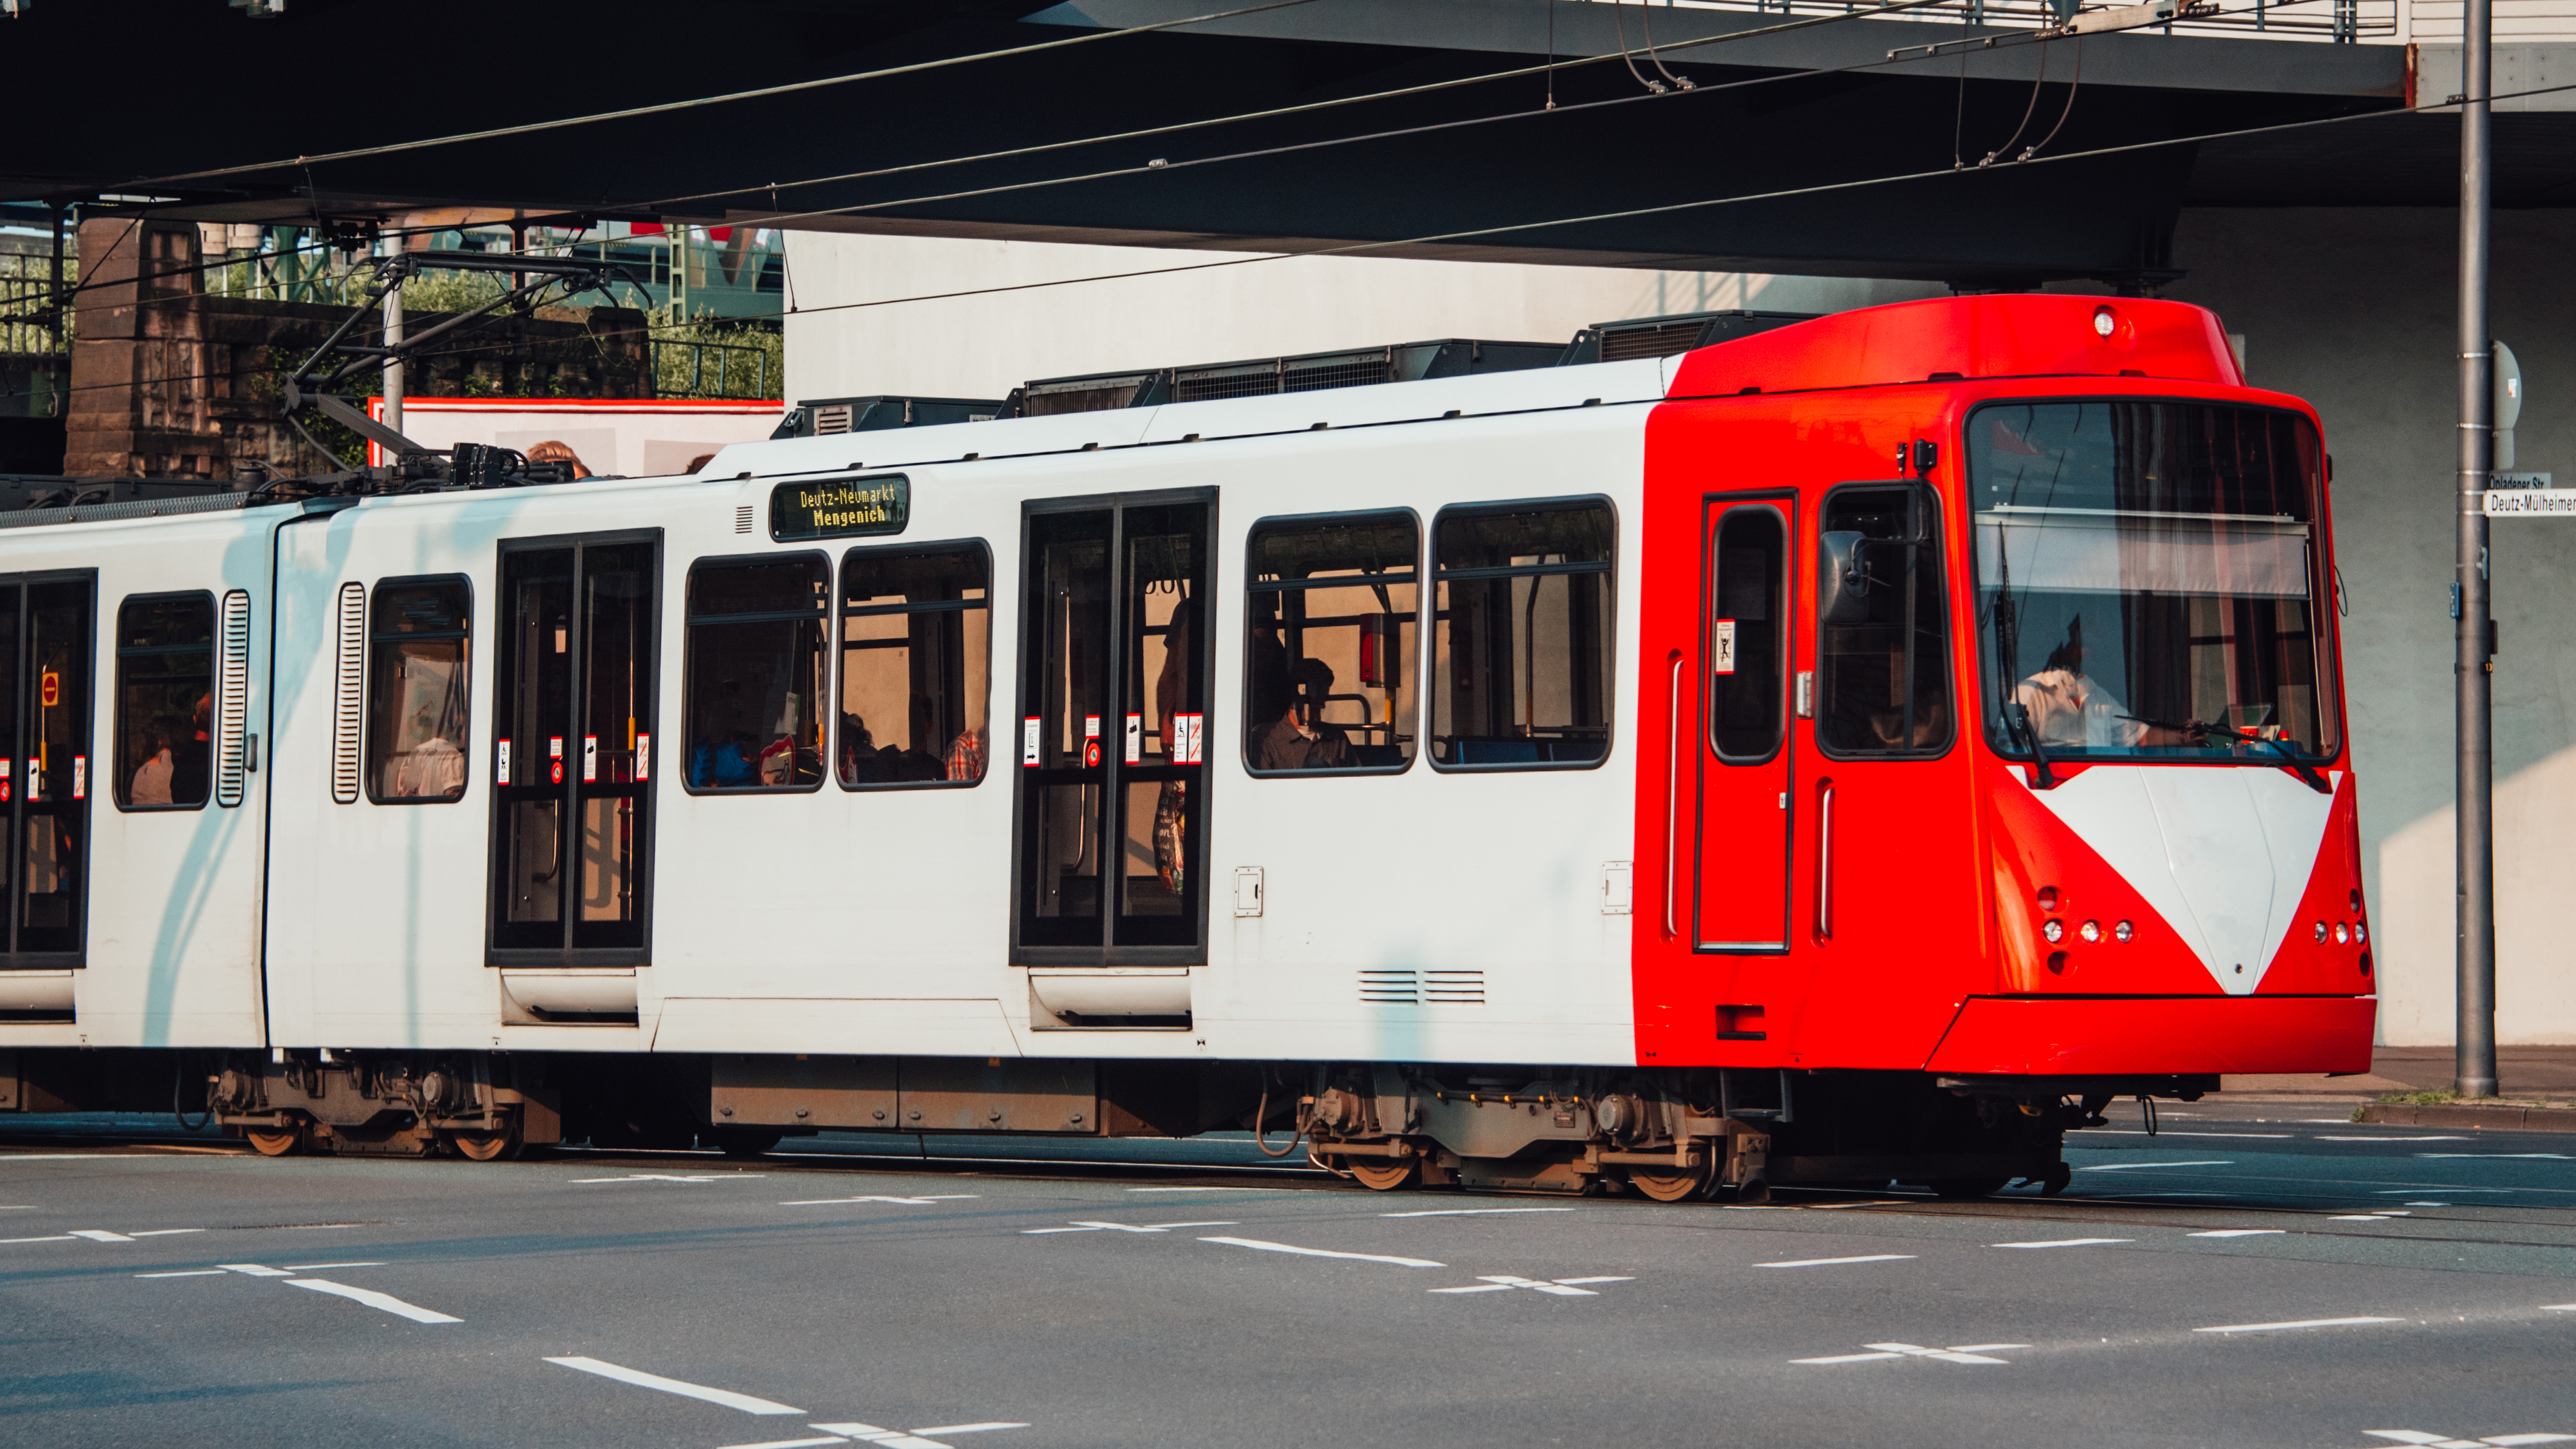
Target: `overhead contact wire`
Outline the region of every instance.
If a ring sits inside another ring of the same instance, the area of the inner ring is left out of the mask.
[[[224,177],[258,171],[314,165],[509,137],[603,122],[632,119],[813,90],[1043,52],[1308,4],[1315,0],[1270,0],[1262,4],[996,50],[723,94],[374,146],[137,179],[131,185],[160,185]]]

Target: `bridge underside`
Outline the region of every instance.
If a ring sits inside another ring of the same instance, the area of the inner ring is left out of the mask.
[[[1386,255],[1933,279],[1978,288],[2078,277],[2152,286],[2170,275],[2173,221],[2184,206],[2448,206],[2456,199],[2456,118],[2406,112],[2406,48],[2129,32],[1889,63],[1891,49],[2002,32],[1926,20],[1854,19],[1666,52],[1663,64],[1695,88],[1649,92],[1619,50],[1643,46],[1640,8],[1524,0],[1314,0],[1191,27],[752,100],[451,145],[174,181],[171,176],[789,83],[1210,13],[1227,0],[1089,0],[1042,9],[1028,0],[753,0],[717,8],[666,0],[618,4],[302,0],[265,23],[205,0],[148,0],[129,6],[38,5],[6,28],[0,83],[46,134],[0,158],[0,201],[155,197],[136,208],[177,219],[308,224],[391,219],[628,218],[918,234],[1255,250],[1361,246]],[[2549,207],[2576,201],[2576,113],[2508,112],[2497,116],[2499,203]],[[1126,141],[1086,139],[1546,65],[1556,70]],[[1656,9],[1654,40],[1667,46],[1781,25],[1779,13]],[[2344,116],[2303,129],[2157,144]],[[1009,149],[1014,157],[924,166]]]

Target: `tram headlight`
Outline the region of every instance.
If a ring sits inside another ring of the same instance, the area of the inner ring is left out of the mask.
[[[2043,923],[2041,930],[2043,937],[2052,944],[2062,941],[2066,932],[2063,921],[2051,919]]]
[[[2035,897],[2038,908],[2045,912],[2055,912],[2059,906],[2059,892],[2055,886],[2045,886],[2038,890]]]
[[[2117,319],[2114,310],[2107,306],[2098,306],[2093,315],[2093,328],[2098,336],[2106,339],[2111,337],[2116,329]]]
[[[2353,924],[2355,943],[2362,944],[2367,944],[2367,935],[2366,924],[2358,921]]]
[[[2134,939],[2135,929],[2132,922],[2125,920],[2121,920],[2113,927],[2113,936],[2118,943],[2125,944],[2129,943]]]
[[[2319,920],[2314,923],[2314,938],[2317,944],[2323,945],[2328,940],[2328,928],[2325,922]]]
[[[2334,939],[2337,945],[2345,944],[2349,938],[2347,927],[2343,922],[2337,922],[2333,929]]]
[[[2098,921],[2088,920],[2081,925],[2078,933],[2082,940],[2089,944],[2098,944],[2103,939],[2103,931]]]

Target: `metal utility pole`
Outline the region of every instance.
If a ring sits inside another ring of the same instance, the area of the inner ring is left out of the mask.
[[[2464,7],[2461,152],[2459,346],[2460,350],[2459,493],[2456,575],[2457,890],[2456,1091],[2461,1097],[2490,1097],[2498,1091],[2495,1045],[2495,962],[2492,805],[2492,635],[2488,558],[2489,525],[2483,509],[2493,458],[2493,352],[2488,320],[2492,0],[2466,0]]]
[[[404,425],[405,371],[403,362],[397,357],[388,360],[383,369],[382,388],[385,405],[383,422],[394,433],[402,433]],[[383,300],[383,345],[389,349],[398,347],[404,340],[405,313],[402,290],[398,287],[387,292]],[[399,256],[403,243],[399,235],[384,238],[384,249],[387,256]],[[399,467],[400,459],[394,458],[387,461]]]

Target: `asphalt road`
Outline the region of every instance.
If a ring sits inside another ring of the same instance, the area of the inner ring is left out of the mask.
[[[813,1139],[757,1164],[693,1154],[568,1154],[513,1164],[255,1158],[200,1138],[9,1129],[0,1140],[0,1443],[59,1445],[949,1446],[960,1449],[1157,1445],[2301,1446],[2576,1442],[2576,1137],[2351,1126],[2339,1106],[2207,1104],[2168,1112],[2151,1139],[2131,1106],[2075,1143],[2070,1191],[1958,1205],[1902,1195],[1784,1194],[1769,1208],[1367,1191],[1260,1158],[1243,1139],[1117,1144],[895,1139],[902,1155],[854,1138]]]

